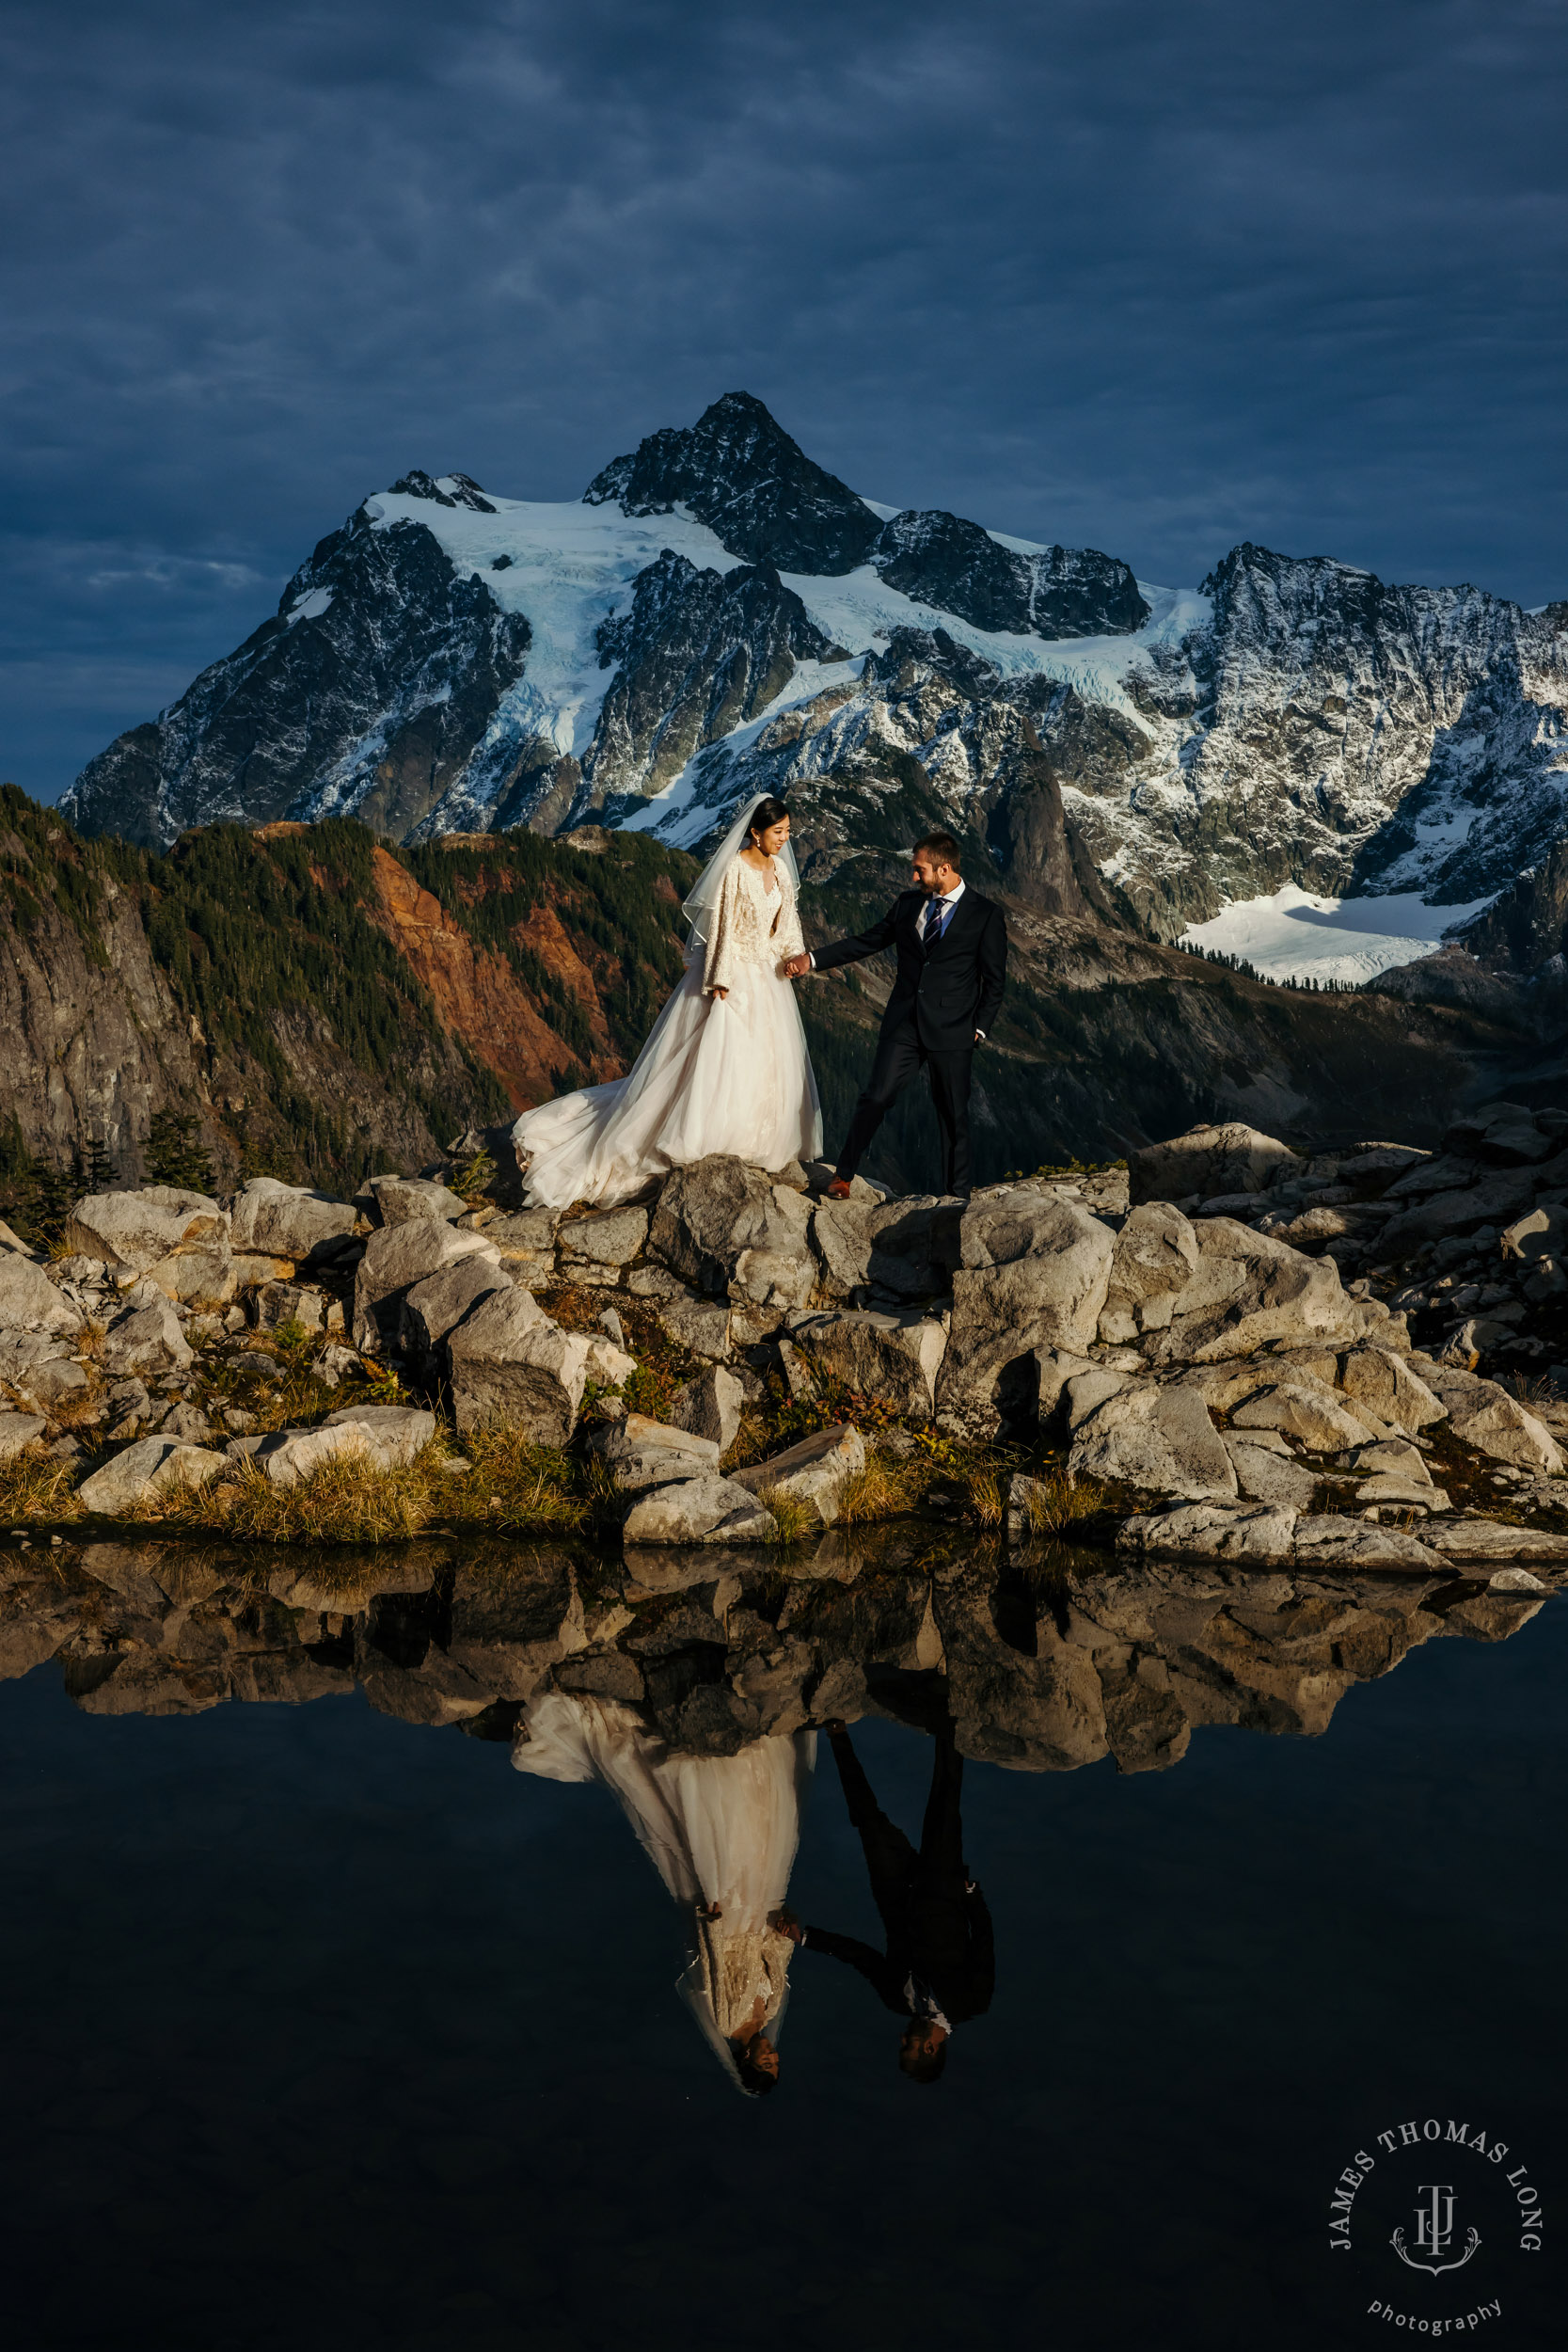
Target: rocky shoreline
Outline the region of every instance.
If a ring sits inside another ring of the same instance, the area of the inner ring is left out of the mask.
[[[491,1168],[486,1191],[455,1190],[456,1163],[420,1179],[376,1176],[350,1201],[259,1177],[226,1202],[163,1185],[83,1198],[48,1263],[0,1231],[0,1466],[13,1526],[150,1518],[221,1531],[239,1488],[294,1494],[348,1463],[366,1475],[422,1472],[456,1495],[488,1433],[570,1457],[601,1530],[618,1522],[628,1549],[800,1543],[845,1518],[905,1510],[958,1511],[1019,1542],[1069,1523],[1132,1554],[1419,1573],[1568,1561],[1568,1396],[1552,1376],[1568,1282],[1557,1260],[1568,1210],[1568,1116],[1502,1104],[1460,1121],[1435,1154],[1387,1143],[1310,1157],[1243,1126],[1201,1127],[1101,1170],[1042,1171],[954,1200],[886,1198],[862,1183],[847,1203],[823,1200],[820,1169],[759,1170],[722,1157],[673,1171],[641,1202],[594,1214],[516,1209]]]

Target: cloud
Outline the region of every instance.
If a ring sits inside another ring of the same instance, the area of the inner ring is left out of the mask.
[[[464,0],[274,8],[150,0],[133,13],[91,0],[72,8],[12,7],[0,36],[0,152],[11,218],[0,285],[13,328],[0,358],[9,527],[32,555],[9,568],[8,644],[70,652],[94,631],[105,662],[211,660],[263,617],[289,570],[366,493],[412,465],[462,469],[511,494],[572,497],[608,457],[737,385],[756,391],[820,460],[878,499],[950,506],[1001,528],[1112,548],[1149,579],[1193,581],[1238,537],[1346,557],[1396,578],[1474,579],[1533,603],[1563,591],[1562,283],[1568,198],[1555,108],[1568,28],[1545,0],[1322,0],[1313,11],[1259,10],[1251,0],[1030,0],[1030,6],[673,7],[665,0]],[[30,789],[61,789],[79,729],[24,713]]]

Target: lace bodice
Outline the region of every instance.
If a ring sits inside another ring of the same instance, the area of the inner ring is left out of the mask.
[[[705,950],[703,985],[705,992],[733,986],[739,966],[776,973],[783,961],[804,950],[795,896],[783,871],[775,865],[771,875],[752,868],[738,855],[725,873]]]
[[[772,2021],[782,2005],[795,1947],[792,1940],[770,1927],[756,1929],[728,1929],[723,1921],[715,1922],[697,1914],[697,1962],[702,1982],[710,1998],[720,2031],[727,2040],[744,2031],[752,2018],[759,1994],[762,2000],[764,2022]]]

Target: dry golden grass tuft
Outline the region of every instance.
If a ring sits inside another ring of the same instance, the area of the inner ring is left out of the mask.
[[[516,1429],[499,1426],[469,1432],[461,1442],[470,1468],[462,1477],[443,1474],[443,1515],[468,1523],[479,1521],[498,1530],[564,1533],[579,1528],[609,1500],[602,1491],[605,1466],[596,1459],[581,1465],[558,1449],[537,1445]]]
[[[433,1514],[433,1478],[440,1475],[439,1465],[426,1459],[436,1449],[427,1446],[412,1465],[385,1469],[364,1454],[345,1452],[330,1457],[291,1487],[276,1485],[247,1458],[218,1485],[181,1494],[171,1487],[157,1501],[163,1516],[219,1524],[231,1535],[273,1544],[379,1543],[404,1540],[418,1534]]]
[[[1031,1532],[1037,1535],[1054,1535],[1070,1527],[1098,1516],[1106,1505],[1103,1491],[1092,1479],[1070,1480],[1064,1470],[1053,1470],[1036,1477],[1028,1504]]]
[[[39,1447],[27,1447],[0,1466],[0,1523],[8,1526],[68,1521],[83,1516],[83,1508],[74,1492],[74,1463],[51,1457]]]
[[[993,1530],[1002,1525],[1006,1513],[1004,1473],[990,1468],[981,1468],[967,1473],[963,1482],[968,1515],[983,1529]]]
[[[904,1515],[911,1508],[913,1499],[910,1481],[897,1467],[879,1454],[871,1454],[861,1470],[849,1474],[838,1488],[838,1525],[847,1528],[870,1524]]]
[[[66,1432],[87,1426],[97,1428],[103,1414],[103,1399],[89,1389],[77,1392],[69,1393],[55,1400],[49,1409],[49,1417],[54,1425]]]
[[[819,1516],[813,1506],[779,1486],[769,1485],[757,1489],[757,1501],[773,1515],[776,1531],[772,1540],[781,1546],[786,1546],[802,1540],[821,1526]]]

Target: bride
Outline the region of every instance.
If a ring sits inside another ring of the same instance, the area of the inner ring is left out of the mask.
[[[653,1178],[713,1153],[730,1153],[768,1169],[820,1156],[821,1110],[798,1006],[782,966],[804,949],[798,910],[799,880],[784,803],[770,796],[760,801],[733,827],[682,906],[691,930],[684,977],[666,1004],[627,1076],[559,1098],[521,1116],[513,1131],[520,1152],[530,1155],[526,1183],[529,1206],[567,1207],[577,1200],[607,1205],[629,1198]]]
[[[687,1915],[689,1960],[679,1987],[704,2036],[736,2086],[752,2097],[771,2091],[779,2078],[778,2033],[787,1997],[795,1923],[784,1901],[799,1839],[800,1809],[806,1777],[815,1766],[816,1732],[766,1735],[727,1756],[676,1755],[627,1705],[589,1695],[551,1690],[528,1705],[512,1754],[515,1769],[563,1783],[598,1781],[613,1792],[668,1890]]]

